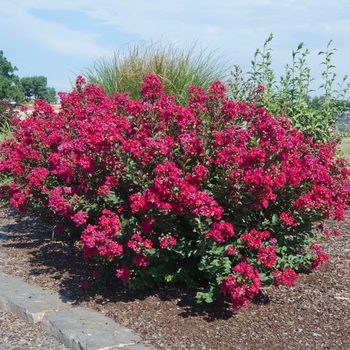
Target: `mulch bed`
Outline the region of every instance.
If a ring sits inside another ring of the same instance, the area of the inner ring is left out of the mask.
[[[202,349],[222,350],[233,349],[237,350],[274,349],[350,349],[350,212],[344,222],[326,222],[327,228],[340,230],[341,236],[324,240],[320,243],[322,250],[331,255],[331,259],[310,273],[300,275],[294,287],[290,288],[273,286],[262,289],[260,296],[246,308],[237,313],[233,311],[228,301],[223,299],[210,304],[196,304],[195,292],[187,290],[181,286],[172,285],[143,292],[129,290],[116,280],[105,286],[96,286],[92,279],[92,271],[96,269],[94,262],[85,260],[71,241],[58,237],[52,240],[52,228],[39,222],[35,216],[28,215],[22,216],[7,206],[1,206],[0,211],[0,232],[8,235],[7,241],[0,247],[0,251],[6,253],[6,257],[2,262],[4,272],[24,278],[27,282],[57,291],[75,301],[75,305],[88,307],[101,311],[119,323],[132,329],[142,337],[144,341],[157,349]],[[85,281],[89,282],[88,288],[84,290],[83,286]]]

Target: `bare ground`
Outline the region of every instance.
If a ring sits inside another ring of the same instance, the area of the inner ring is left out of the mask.
[[[96,286],[92,279],[92,271],[96,269],[94,262],[85,260],[69,240],[59,239],[51,240],[52,228],[41,223],[33,216],[21,216],[7,206],[1,206],[0,211],[0,231],[8,235],[8,239],[0,248],[0,252],[6,253],[4,258],[0,258],[5,273],[22,277],[28,282],[56,291],[73,299],[76,305],[89,307],[103,312],[117,322],[132,329],[140,335],[146,343],[150,343],[157,349],[255,350],[266,349],[315,349],[350,350],[350,213],[347,213],[346,220],[340,223],[328,222],[327,226],[339,229],[341,236],[320,242],[323,250],[331,255],[331,259],[310,274],[300,275],[294,288],[274,287],[263,288],[260,296],[247,308],[235,314],[226,300],[220,300],[211,304],[196,304],[194,297],[195,292],[174,285],[145,292],[134,292],[128,290],[116,280],[103,287]],[[89,281],[89,288],[83,289],[83,281]]]

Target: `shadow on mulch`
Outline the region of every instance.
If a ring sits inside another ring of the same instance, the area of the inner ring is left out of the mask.
[[[178,300],[177,304],[182,308],[179,316],[184,318],[193,317],[201,317],[208,322],[221,319],[225,320],[234,317],[235,313],[232,309],[231,305],[225,298],[221,298],[210,304],[204,303],[198,304],[195,298],[196,290],[190,290],[184,285],[176,284],[161,286],[144,291],[137,291],[129,290],[119,279],[114,278],[105,285],[98,284],[92,278],[92,272],[98,269],[97,263],[92,260],[85,259],[80,251],[74,245],[74,240],[68,237],[57,236],[52,240],[52,228],[39,221],[34,215],[28,214],[22,216],[9,207],[9,214],[16,216],[16,223],[4,226],[3,230],[11,233],[9,243],[2,244],[4,248],[14,248],[18,250],[24,249],[29,256],[30,267],[28,279],[34,279],[43,274],[48,275],[50,280],[47,284],[47,288],[51,289],[50,285],[55,284],[59,286],[59,293],[73,301],[73,305],[78,305],[83,302],[94,301],[98,304],[115,303],[121,302],[131,303],[137,300],[144,300],[152,296],[157,296],[161,301]],[[253,301],[253,303],[269,303],[268,297],[260,293]],[[88,288],[82,288],[87,280]]]

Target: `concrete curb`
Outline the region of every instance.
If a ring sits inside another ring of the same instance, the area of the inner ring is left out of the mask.
[[[2,274],[0,280],[0,308],[5,311],[11,312],[22,318],[28,322],[36,324],[41,322],[46,313],[48,313],[62,310],[70,307],[70,301],[67,299],[63,299],[55,292],[47,290],[42,290],[41,288],[27,284],[19,278]]]
[[[45,290],[37,286],[30,285],[19,278],[2,273],[0,268],[0,309],[15,314],[30,323],[36,324],[43,330],[49,333],[70,349],[75,350],[111,350],[115,349],[138,350],[149,350],[154,348],[142,343],[140,336],[127,328],[116,323],[111,319],[96,311],[88,308],[72,307],[72,301],[59,295],[56,291]]]

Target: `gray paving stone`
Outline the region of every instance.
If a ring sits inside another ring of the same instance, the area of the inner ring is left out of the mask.
[[[47,314],[43,317],[41,325],[42,329],[50,333],[69,348],[73,350],[111,350],[120,348],[130,350],[147,350],[151,349],[141,342],[141,338],[129,329],[114,322],[113,320],[94,310],[87,308],[76,307],[58,312]]]
[[[56,292],[48,290],[44,290],[39,287],[30,285],[19,278],[12,276],[1,274],[0,279],[0,309],[13,313],[30,323],[40,323],[45,313],[55,312],[69,308],[71,305],[70,299],[62,297]]]
[[[59,341],[72,350],[111,350],[115,349],[136,350],[149,350],[153,348],[141,342],[141,337],[131,330],[116,323],[111,319],[96,311],[88,308],[72,307],[72,302],[67,298],[61,297],[57,292],[49,290],[45,290],[37,286],[30,285],[17,277],[4,274],[0,268],[0,309],[4,311],[13,313],[29,323],[38,324],[42,330],[49,333]]]

